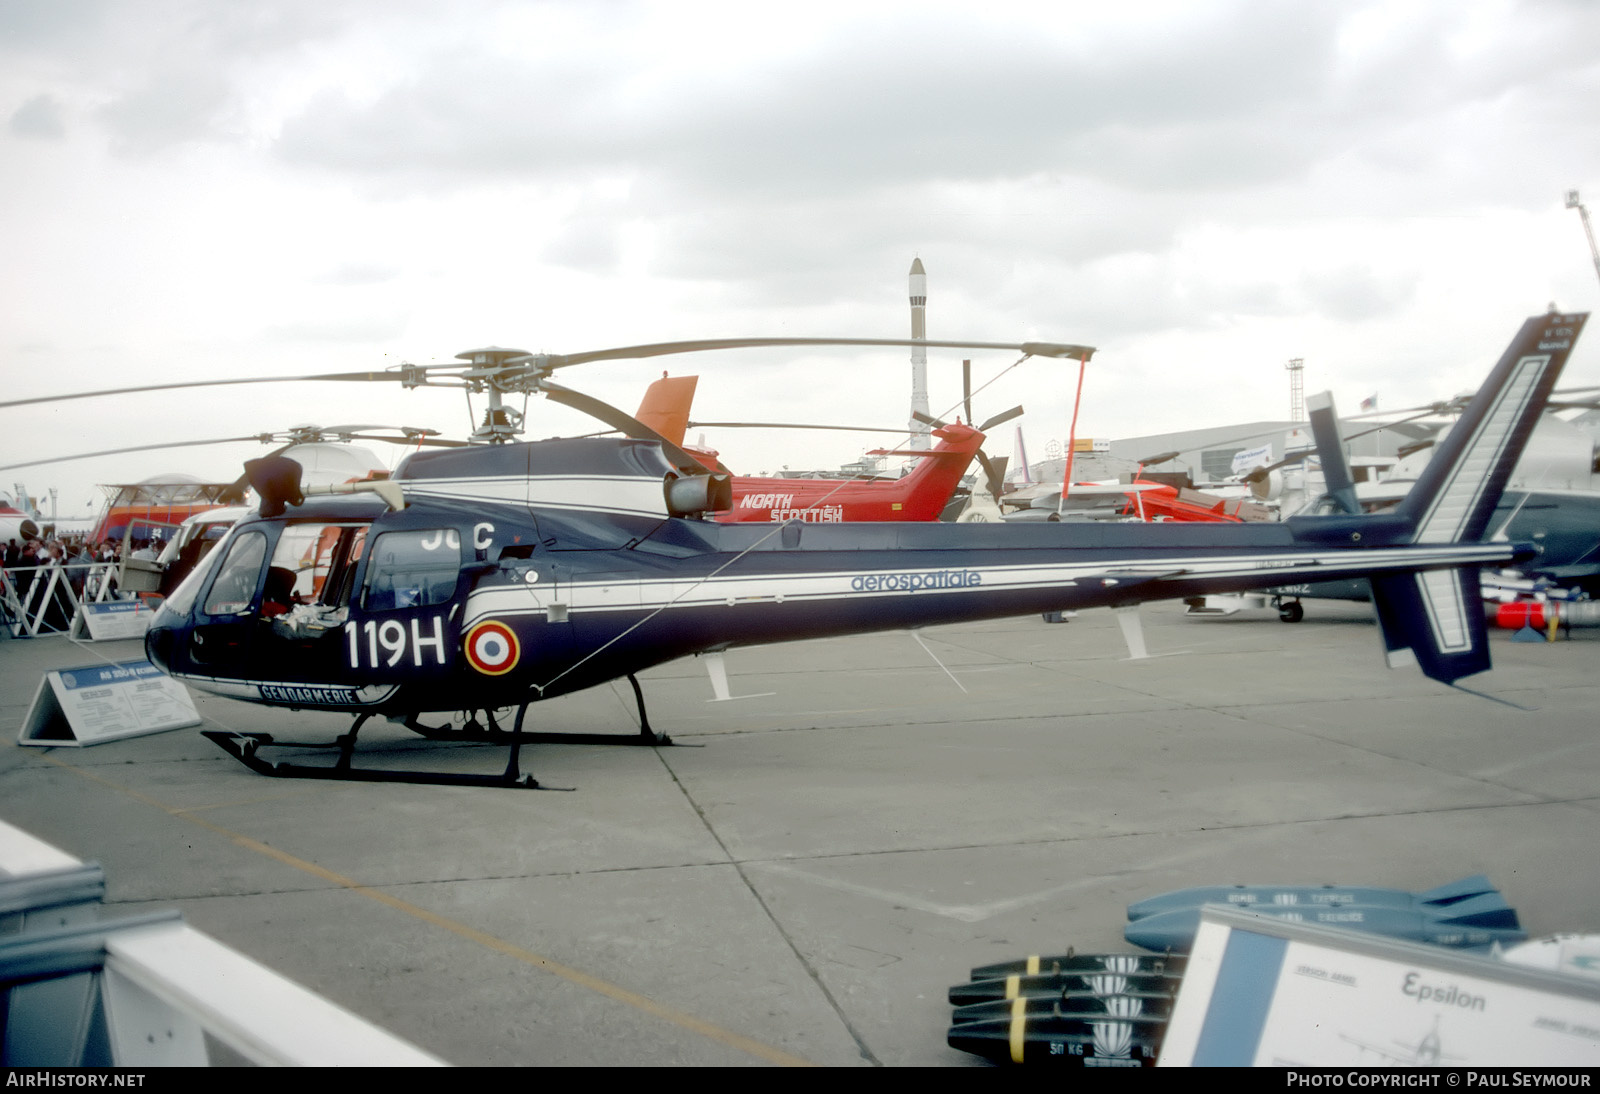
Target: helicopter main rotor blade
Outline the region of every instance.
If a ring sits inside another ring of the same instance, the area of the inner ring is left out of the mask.
[[[51,457],[0,466],[0,471],[4,471],[50,464],[70,462],[83,459],[173,448],[192,447],[255,441],[268,444],[276,435],[268,433],[233,437],[177,442],[167,442]]]
[[[781,337],[698,340],[658,343],[568,354],[533,354],[509,359],[489,370],[488,376],[498,372],[510,379],[532,367],[536,374],[593,361],[637,359],[666,355],[725,349],[794,346],[918,346],[940,348],[1003,349],[1035,356],[1088,360],[1095,351],[1093,347],[1043,342],[1010,343],[887,339],[801,338]],[[436,372],[485,376],[481,366],[409,366],[395,370],[185,381],[0,401],[0,409],[107,396],[217,386],[294,382],[398,382],[410,387],[434,383],[429,374]]]
[[[21,406],[105,396],[212,386],[223,386],[265,383],[325,381],[351,382],[374,381],[400,382],[401,373],[385,371],[381,372],[361,372],[191,381],[92,391],[0,401],[0,409]]]
[[[283,450],[299,444],[318,443],[326,439],[309,435],[297,437],[295,429],[230,437],[159,443],[48,457],[1,466],[0,471],[4,471],[94,458],[149,451],[247,442],[270,443],[275,440],[285,440]],[[344,432],[331,427],[316,432],[333,434],[341,440],[358,441],[376,441],[410,446],[461,447],[468,445],[467,441],[436,439],[434,430],[417,430],[413,436],[383,436]]]
[[[359,433],[370,430],[392,429],[402,431],[408,428],[403,426],[391,426],[379,423],[365,423],[361,424],[345,423],[326,426],[309,425],[305,427],[309,431],[335,436]],[[420,429],[416,431],[424,435],[437,435],[437,431]]]
[[[862,427],[774,422],[689,421],[686,425],[690,428],[762,428],[846,431],[898,434],[905,432],[904,427]]]
[[[341,433],[337,435],[339,440],[360,441],[373,441],[405,446],[438,447],[470,447],[471,441],[444,439],[429,435],[411,436],[385,436],[362,434],[345,434]],[[426,434],[432,434],[437,431],[428,430]]]
[[[635,359],[685,353],[727,349],[798,346],[881,346],[1010,350],[1034,356],[1088,360],[1095,351],[1093,347],[1043,342],[1008,343],[904,339],[813,338],[780,337],[763,338],[708,339],[658,343],[568,354],[535,355],[553,369],[602,360]]]
[[[593,417],[631,438],[658,442],[667,457],[684,470],[702,474],[707,469],[683,449],[622,410],[591,396],[546,382],[542,387],[547,398]]]
[[[1141,467],[1154,466],[1173,460],[1183,453],[1173,450],[1151,455],[1136,461]]]

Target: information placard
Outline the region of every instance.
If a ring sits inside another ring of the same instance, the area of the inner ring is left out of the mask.
[[[1340,929],[1296,923],[1223,907],[1206,907],[1162,1050],[1160,1066],[1375,1067],[1590,1067],[1600,1064],[1600,981],[1516,965],[1489,957]]]
[[[192,699],[182,684],[166,676],[147,661],[128,662],[49,671],[42,678],[18,737],[19,744],[52,747],[78,747],[201,724]]]
[[[142,600],[98,602],[83,602],[71,632],[73,638],[82,638],[85,630],[91,641],[134,638],[142,637],[146,632],[155,611]]]

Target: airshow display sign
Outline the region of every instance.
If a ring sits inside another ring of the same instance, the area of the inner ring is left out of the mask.
[[[1530,968],[1491,958],[1352,931],[1296,923],[1220,906],[1207,906],[1163,1046],[1160,1065],[1307,1067],[1593,1067],[1600,1063],[1600,980]]]
[[[184,685],[164,675],[146,660],[48,671],[42,678],[20,732],[18,744],[45,747],[80,747],[201,724],[200,718]]]
[[[155,612],[141,600],[118,600],[99,603],[86,602],[81,605],[79,614],[75,617],[70,634],[73,639],[81,639],[86,636],[92,641],[134,638],[143,637]]]

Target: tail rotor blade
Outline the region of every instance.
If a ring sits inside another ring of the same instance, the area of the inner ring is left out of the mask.
[[[1025,412],[1022,404],[989,418],[977,428],[979,432],[988,433],[992,428],[1021,416]]]
[[[997,503],[1002,493],[1006,469],[1009,461],[1007,457],[990,458],[981,449],[974,453],[985,473],[988,490]]]

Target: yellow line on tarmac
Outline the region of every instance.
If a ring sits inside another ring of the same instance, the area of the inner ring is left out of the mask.
[[[811,1062],[745,1036],[704,1021],[632,991],[560,963],[369,886],[204,819],[189,810],[173,806],[44,753],[39,758],[126,795],[142,803],[192,823],[280,863],[343,888],[490,949],[717,1042],[776,1065],[810,1067]]]

